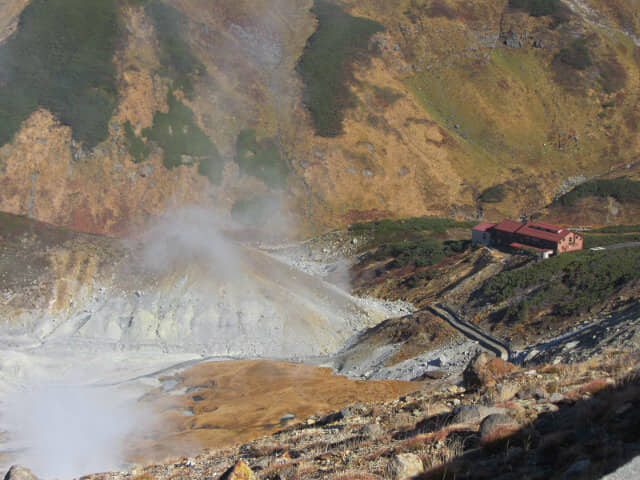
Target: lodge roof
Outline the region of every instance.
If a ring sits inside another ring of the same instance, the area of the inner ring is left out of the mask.
[[[511,233],[514,233],[523,226],[522,222],[506,219],[496,225],[495,225],[494,229],[500,231]]]
[[[483,232],[495,226],[497,224],[482,221],[474,227],[473,226],[473,230],[479,231],[483,231]]]
[[[557,243],[570,233],[570,231],[561,227],[549,224],[538,222],[527,222],[516,232],[520,235],[551,241]]]

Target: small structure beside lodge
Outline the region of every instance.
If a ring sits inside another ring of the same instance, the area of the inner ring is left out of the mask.
[[[523,222],[506,219],[497,224],[481,222],[472,229],[472,243],[517,249],[528,249],[535,250],[543,258],[548,258],[552,255],[583,249],[583,237],[576,233],[556,225],[540,222]]]

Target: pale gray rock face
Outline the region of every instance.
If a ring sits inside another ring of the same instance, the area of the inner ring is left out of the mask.
[[[31,345],[37,344],[43,350],[73,349],[83,351],[126,351],[191,352],[213,357],[252,358],[256,357],[299,358],[329,354],[338,350],[355,333],[382,320],[381,316],[368,312],[360,302],[335,287],[255,250],[239,248],[234,252],[244,263],[232,275],[220,274],[215,265],[196,259],[171,269],[147,272],[125,267],[113,273],[113,278],[96,285],[84,285],[78,289],[77,299],[64,310],[40,309],[23,309],[18,312],[0,312],[13,320],[0,325],[0,336]]]
[[[38,478],[28,469],[19,465],[13,465],[9,470],[5,476],[3,480],[38,480]]]

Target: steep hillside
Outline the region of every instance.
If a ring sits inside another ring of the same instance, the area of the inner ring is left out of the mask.
[[[323,0],[292,1],[115,0],[74,10],[74,0],[32,1],[13,0],[3,3],[0,41],[0,142],[0,209],[91,232],[122,234],[173,204],[204,203],[241,214],[255,205],[273,204],[298,217],[301,230],[315,230],[378,217],[435,214],[471,218],[535,213],[572,186],[594,177],[637,176],[638,70],[638,5],[632,1],[512,1],[406,0],[390,3],[367,0],[348,0],[339,5]],[[51,8],[69,23],[49,21]]]

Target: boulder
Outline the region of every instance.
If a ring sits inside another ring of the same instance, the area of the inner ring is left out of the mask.
[[[394,480],[405,480],[423,471],[424,467],[421,459],[417,455],[409,453],[395,455],[389,462],[387,468],[387,476]]]
[[[466,367],[463,373],[463,383],[467,390],[472,391],[485,387],[496,385],[497,379],[508,373],[513,371],[517,368],[511,363],[496,357],[491,356],[483,352],[475,356]]]
[[[516,395],[517,398],[521,400],[542,400],[547,398],[548,396],[547,392],[541,387],[529,387],[531,388],[526,388],[519,391]]]
[[[505,414],[506,408],[490,407],[479,405],[461,405],[454,410],[454,416],[451,423],[478,423],[488,416],[494,414]]]
[[[360,434],[364,437],[373,440],[377,439],[383,436],[385,432],[383,428],[380,424],[377,423],[365,424],[361,429]]]
[[[513,434],[519,430],[520,426],[515,420],[508,416],[503,414],[493,414],[486,417],[481,423],[480,428],[481,443],[488,444],[504,438]]]
[[[3,480],[38,480],[38,478],[28,469],[19,465],[13,465],[9,470],[5,476]]]
[[[258,480],[257,476],[248,465],[241,460],[238,460],[235,465],[225,472],[220,478],[220,480]]]

